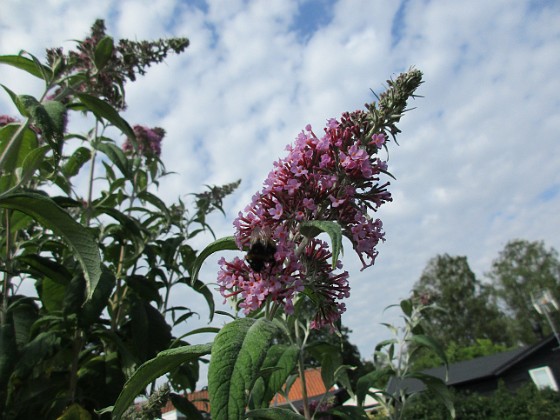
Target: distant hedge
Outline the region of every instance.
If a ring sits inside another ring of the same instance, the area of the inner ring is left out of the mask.
[[[560,419],[560,393],[552,390],[544,390],[540,391],[532,384],[528,384],[512,394],[502,383],[492,396],[482,396],[475,393],[467,393],[453,392],[457,420],[515,420]],[[448,413],[444,406],[433,396],[428,391],[411,401],[405,413],[404,419],[425,420],[441,420],[450,418]]]

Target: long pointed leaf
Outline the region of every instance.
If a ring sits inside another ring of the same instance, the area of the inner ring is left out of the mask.
[[[101,260],[97,244],[86,228],[75,221],[71,216],[48,197],[37,193],[27,192],[0,196],[0,207],[13,209],[29,215],[41,224],[63,238],[68,245],[72,249],[84,272],[87,284],[87,295],[89,300],[93,294],[101,275]]]
[[[217,240],[208,245],[206,248],[201,251],[193,263],[192,271],[191,276],[192,280],[190,281],[194,284],[198,278],[198,274],[203,263],[209,256],[216,252],[224,250],[238,250],[235,240],[233,236],[229,236]]]
[[[119,114],[112,106],[94,96],[84,93],[76,93],[82,103],[99,118],[105,119],[118,128],[128,137],[134,139],[135,135],[131,127]]]
[[[112,418],[119,419],[129,406],[133,403],[135,398],[144,390],[147,385],[158,378],[174,369],[183,363],[210,353],[212,347],[211,343],[197,345],[185,346],[160,352],[155,358],[148,361],[141,365],[135,373],[128,379],[115,404],[112,411]]]
[[[33,60],[24,57],[20,55],[2,55],[0,58],[0,63],[7,64],[25,71],[32,75],[41,79],[45,79],[45,74],[51,73],[50,69],[43,65],[43,72]]]

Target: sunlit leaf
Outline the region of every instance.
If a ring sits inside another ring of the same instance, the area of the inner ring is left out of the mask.
[[[249,394],[259,374],[277,328],[272,322],[262,318],[257,320],[249,318],[242,318],[225,325],[215,339],[213,345],[208,375],[208,388],[210,397],[212,418],[218,420],[229,420],[242,419],[244,416]]]
[[[74,176],[78,174],[83,165],[91,159],[91,152],[89,148],[85,147],[78,147],[73,153],[63,166],[61,167],[62,172],[65,176],[69,178]]]
[[[160,352],[156,357],[148,361],[139,367],[133,375],[128,379],[113,408],[111,416],[115,419],[119,419],[129,406],[133,403],[135,398],[153,381],[182,364],[205,355],[209,354],[212,348],[212,343],[180,347]]]
[[[24,163],[27,157],[36,150],[38,150],[37,138],[34,132],[28,128],[21,128],[20,124],[8,124],[0,129],[0,154],[2,157],[0,183],[0,192],[5,192],[18,184],[25,169]],[[36,162],[31,162],[26,165],[35,166]],[[36,168],[28,168],[34,171]]]
[[[45,74],[48,74],[52,71],[44,65],[42,71],[33,60],[29,59],[20,55],[2,55],[0,58],[0,63],[6,64],[17,68],[23,70],[32,75],[36,77],[41,79],[45,79]]]

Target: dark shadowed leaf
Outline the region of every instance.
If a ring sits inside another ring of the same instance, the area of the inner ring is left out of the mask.
[[[84,93],[78,93],[76,94],[82,103],[99,118],[106,120],[119,129],[128,137],[134,139],[135,135],[131,127],[119,114],[113,107],[106,102],[94,96]]]
[[[57,205],[49,198],[41,194],[30,192],[18,193],[0,196],[0,207],[14,209],[29,215],[45,227],[52,230],[56,234],[61,236],[72,250],[76,258],[79,262],[84,272],[87,284],[87,297],[91,298],[101,275],[101,261],[98,247],[95,241],[86,228],[75,221],[70,215]]]
[[[235,238],[233,236],[229,236],[217,240],[213,242],[200,252],[193,264],[192,270],[191,274],[192,282],[195,282],[198,278],[198,274],[203,263],[210,255],[219,251],[228,250],[239,250],[235,242]]]
[[[305,417],[289,409],[279,408],[274,407],[272,408],[257,409],[251,411],[246,414],[245,418],[257,419],[274,420],[304,420]]]
[[[327,233],[331,239],[332,247],[332,266],[335,267],[338,260],[338,256],[342,251],[342,230],[339,224],[333,221],[327,221],[313,220],[304,222],[300,225],[300,230],[302,234],[309,238],[312,238],[323,232]]]
[[[113,40],[110,36],[106,36],[100,40],[95,49],[94,54],[94,60],[96,68],[99,70],[103,69],[112,55],[114,46]]]

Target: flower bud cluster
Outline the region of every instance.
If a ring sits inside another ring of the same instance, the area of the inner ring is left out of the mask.
[[[148,158],[155,157],[159,158],[161,154],[161,145],[163,138],[165,135],[165,130],[159,127],[150,128],[136,124],[133,128],[136,138],[137,152],[141,155]],[[133,141],[128,137],[123,145],[123,150],[128,153],[133,153],[134,149]]]

